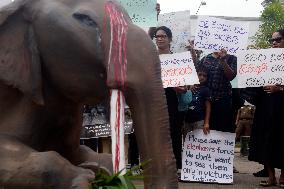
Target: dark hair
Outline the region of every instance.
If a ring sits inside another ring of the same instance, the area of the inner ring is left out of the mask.
[[[284,29],[280,29],[276,31],[279,32],[282,37],[284,37]]]
[[[208,70],[205,66],[201,65],[200,65],[196,67],[196,72],[198,73],[199,72],[203,72],[207,74],[207,78],[208,76]]]
[[[166,34],[168,38],[172,38],[172,33],[170,29],[168,27],[164,26],[161,26],[157,28],[156,27],[155,36],[158,30],[163,30]]]

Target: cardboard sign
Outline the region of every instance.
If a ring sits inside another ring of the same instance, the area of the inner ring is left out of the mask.
[[[155,0],[118,0],[123,7],[125,8],[129,15],[133,23],[141,27],[155,27],[157,24],[157,16],[156,5],[157,1]]]
[[[188,51],[184,47],[189,44],[188,40],[190,40],[190,12],[188,11],[178,11],[180,12],[175,12],[163,14],[159,15],[158,27],[159,26],[165,26],[171,29],[173,36],[173,38],[171,44],[171,51],[175,53]]]
[[[199,16],[197,23],[197,28],[195,38],[194,48],[200,50],[204,50],[207,52],[215,52],[220,50],[224,48],[227,50],[228,54],[237,54],[238,51],[246,50],[249,32],[249,22],[245,23],[241,23],[236,21],[231,21],[218,18],[211,17]]]
[[[187,134],[184,144],[183,156],[182,157],[182,164],[181,179],[185,181],[211,182],[214,183],[233,183],[233,161],[234,157],[235,135],[234,133],[230,133],[222,132],[211,130],[209,135],[205,135],[202,129],[197,129]]]
[[[284,48],[273,48],[269,49],[263,49],[257,50],[253,49],[238,53],[238,86],[239,88],[264,86],[280,84],[284,84],[284,63],[283,65],[284,57]]]
[[[192,60],[190,52],[182,52],[184,53],[164,54],[160,55],[161,65],[161,74],[164,88],[171,87],[183,86],[188,85],[199,84],[199,80],[196,72],[194,64]]]

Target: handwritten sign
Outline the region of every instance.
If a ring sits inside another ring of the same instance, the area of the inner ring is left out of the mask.
[[[159,26],[165,26],[171,29],[173,35],[173,39],[171,43],[171,51],[175,53],[181,52],[185,52],[186,51],[185,46],[188,45],[188,41],[190,38],[190,12],[188,11],[178,11],[180,12],[175,12],[163,14],[159,15],[158,27]]]
[[[247,48],[247,44],[249,32],[249,23],[242,23],[235,21],[231,21],[218,18],[202,16],[198,18],[197,24],[197,28],[195,37],[195,41],[194,48],[200,50],[204,50],[212,52],[218,51],[223,48],[226,49],[229,54],[237,54],[238,51],[244,50]]]
[[[197,75],[193,61],[189,52],[182,52],[184,53],[164,54],[160,55],[161,65],[161,74],[164,88],[188,85],[199,84],[198,76]]]
[[[182,159],[182,164],[181,179],[185,181],[211,182],[216,183],[233,183],[233,161],[234,157],[235,135],[234,133],[229,133],[211,130],[209,135],[205,135],[201,129],[197,129],[187,134],[184,144],[184,149]]]
[[[129,15],[133,23],[141,27],[152,27],[157,25],[157,18],[156,5],[157,1],[155,0],[118,0],[123,7],[125,8]]]
[[[283,65],[284,57],[284,48],[272,48],[274,49],[247,50],[238,54],[238,88],[251,87],[256,87],[263,86],[280,84],[284,84],[284,63]]]

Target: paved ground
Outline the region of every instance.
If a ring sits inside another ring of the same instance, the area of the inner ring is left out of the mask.
[[[263,167],[264,166],[257,164],[259,163],[252,162],[247,160],[247,157],[242,157],[239,152],[239,149],[236,149],[235,157],[234,162],[235,166],[239,172],[234,174],[234,184],[227,185],[221,184],[210,184],[187,182],[179,182],[179,189],[259,189],[264,188],[258,185],[261,180],[265,180],[268,178],[257,178],[252,175],[252,173],[256,172],[262,169]],[[137,189],[143,189],[143,185],[142,181],[139,181],[135,183],[137,187]],[[276,170],[277,179],[278,179],[280,174],[280,170]],[[266,188],[275,189],[279,189],[278,185],[275,187],[265,187]]]

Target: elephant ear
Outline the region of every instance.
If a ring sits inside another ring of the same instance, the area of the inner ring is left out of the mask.
[[[31,19],[24,14],[26,1],[18,1],[0,9],[0,81],[7,85],[9,85],[20,90],[22,93],[33,100],[36,104],[43,105],[44,103],[42,92],[42,87],[41,68],[39,52],[38,51],[34,33],[31,23]]]

